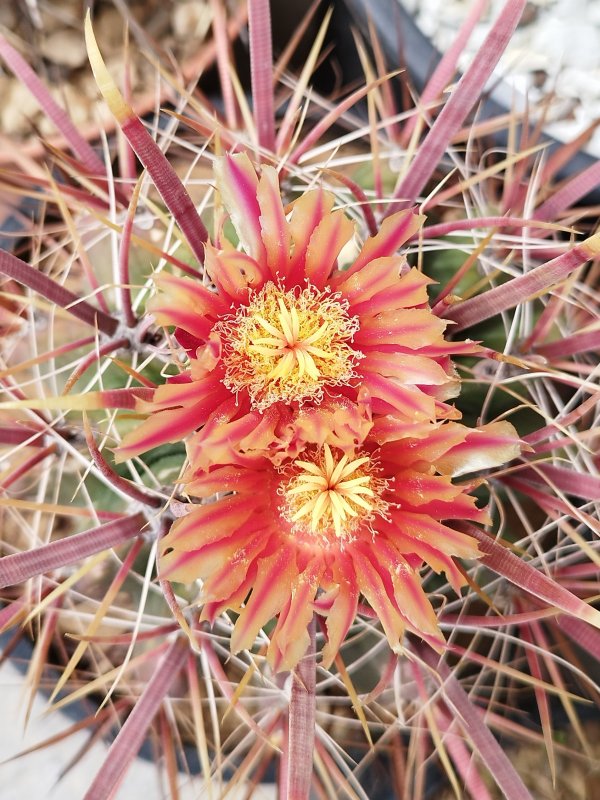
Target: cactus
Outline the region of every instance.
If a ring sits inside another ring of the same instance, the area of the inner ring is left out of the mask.
[[[251,797],[265,775],[276,775],[278,797],[426,797],[430,764],[437,764],[457,797],[532,797],[508,752],[514,741],[538,741],[555,779],[557,756],[567,748],[556,740],[552,709],[555,702],[566,712],[585,754],[592,753],[577,715],[599,690],[584,661],[599,662],[596,260],[600,244],[582,202],[589,171],[556,185],[561,152],[538,164],[533,143],[489,158],[485,152],[485,131],[469,116],[522,13],[524,0],[508,0],[470,68],[442,101],[438,87],[448,84],[456,70],[445,58],[423,94],[427,104],[398,111],[391,88],[403,84],[404,74],[387,73],[374,32],[370,42],[356,41],[366,83],[333,100],[310,91],[313,72],[322,54],[327,12],[299,75],[287,74],[287,54],[274,63],[266,0],[248,0],[252,102],[245,100],[227,48],[225,4],[211,3],[224,113],[213,113],[203,97],[184,87],[164,66],[178,97],[163,129],[141,120],[105,64],[90,15],[84,20],[88,55],[99,92],[118,124],[102,155],[78,131],[8,40],[0,39],[0,55],[58,126],[65,148],[54,149],[36,187],[25,190],[44,205],[21,250],[0,252],[2,326],[0,630],[35,639],[29,671],[31,689],[50,687],[50,709],[64,708],[84,696],[98,699],[100,711],[85,720],[91,731],[118,728],[105,762],[91,780],[87,800],[112,797],[144,741],[150,739],[173,798],[183,780],[177,767],[197,755],[205,796],[220,797],[239,784]],[[31,176],[11,174],[12,187],[33,185]],[[112,159],[118,145],[139,160]],[[527,698],[530,720],[513,712]]]

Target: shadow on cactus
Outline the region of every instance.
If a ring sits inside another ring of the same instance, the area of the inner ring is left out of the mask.
[[[592,672],[600,659],[597,522],[597,266],[600,243],[581,206],[589,174],[552,185],[560,157],[534,162],[535,142],[487,161],[485,130],[469,117],[525,6],[509,0],[470,68],[441,104],[436,89],[450,83],[456,67],[450,56],[440,63],[418,108],[399,109],[391,90],[406,78],[387,70],[375,34],[356,42],[367,83],[339,97],[324,98],[310,87],[331,15],[323,14],[303,70],[292,77],[289,48],[273,61],[268,3],[248,2],[252,103],[242,93],[227,44],[226,8],[217,0],[211,5],[224,110],[220,115],[203,96],[164,73],[178,97],[161,130],[141,119],[103,61],[89,15],[84,24],[88,55],[100,92],[120,127],[101,158],[76,129],[11,43],[0,39],[0,54],[58,127],[66,147],[53,150],[45,179],[14,172],[4,178],[7,192],[23,186],[45,203],[45,214],[23,240],[23,254],[0,252],[4,285],[0,421],[3,469],[0,630],[36,632],[29,682],[49,688],[52,709],[88,696],[100,698],[101,712],[85,721],[93,729],[120,728],[85,797],[112,797],[145,739],[156,742],[173,798],[186,781],[217,798],[237,784],[252,796],[265,776],[275,776],[279,797],[426,797],[434,760],[457,797],[532,797],[506,750],[514,740],[540,743],[555,781],[557,759],[574,752],[555,735],[556,709],[561,706],[579,740],[582,769],[593,757],[578,712],[599,696]],[[200,777],[185,777],[177,768],[191,756],[184,742],[197,752]],[[112,165],[119,140],[144,166],[138,175],[127,157]]]

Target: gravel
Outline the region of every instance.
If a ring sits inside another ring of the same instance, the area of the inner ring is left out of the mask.
[[[550,101],[548,133],[563,141],[570,141],[600,118],[600,0],[537,0],[527,4],[521,22],[495,72],[494,79],[503,78],[514,92],[514,104],[524,108],[526,98],[531,108],[539,110],[545,101]],[[448,49],[474,0],[402,0],[403,5],[414,14],[420,27],[441,52]],[[506,0],[491,0],[474,31],[458,65],[464,70],[489,31],[492,22],[499,14]],[[595,133],[587,147],[589,152],[600,157],[600,128]]]
[[[62,732],[74,724],[75,720],[60,712],[47,713],[47,699],[38,693],[34,698],[29,723],[25,725],[24,716],[28,695],[23,674],[8,660],[0,666],[0,707],[2,714],[0,729],[0,797],[4,800],[75,800],[82,798],[107,755],[109,745],[100,740],[88,746],[89,734],[81,730],[68,738],[19,758],[15,758],[20,752]],[[113,800],[164,800],[170,795],[160,777],[156,763],[136,758]],[[199,776],[188,777],[181,773],[179,784],[179,800],[196,800],[209,796],[206,786]],[[258,800],[275,800],[276,794],[274,785],[259,787],[254,797]],[[227,798],[239,800],[247,796],[247,788],[243,784],[228,791]],[[72,758],[73,766],[61,777]],[[221,796],[221,792],[215,791],[213,796]]]

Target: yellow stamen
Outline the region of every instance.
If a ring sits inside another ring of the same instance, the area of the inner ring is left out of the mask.
[[[364,455],[351,459],[348,455],[334,452],[327,443],[323,448],[314,452],[312,460],[296,460],[285,473],[286,478],[278,491],[283,498],[283,514],[298,531],[330,540],[332,533],[336,540],[351,540],[358,527],[371,521],[375,515],[384,515],[388,506],[382,496],[387,486],[386,481],[377,475],[377,465],[371,457]]]
[[[247,389],[254,408],[264,410],[275,402],[320,402],[325,387],[348,384],[355,376],[354,368],[362,354],[351,348],[350,343],[358,328],[358,319],[348,315],[348,304],[335,295],[320,291],[309,285],[303,291],[298,288],[287,292],[270,281],[260,291],[253,294],[247,306],[241,307],[235,315],[218,323],[215,329],[222,341],[225,367],[225,385],[235,394]]]

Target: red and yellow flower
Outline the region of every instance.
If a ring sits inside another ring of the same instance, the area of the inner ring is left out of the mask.
[[[477,507],[470,493],[480,480],[452,483],[456,475],[498,465],[519,454],[518,437],[509,422],[494,423],[472,430],[454,421],[461,416],[447,401],[458,393],[459,381],[450,357],[479,350],[473,342],[450,343],[443,338],[447,324],[428,307],[428,279],[396,251],[418,231],[423,219],[408,209],[389,216],[348,266],[340,254],[354,235],[354,225],[341,210],[334,210],[334,196],[319,189],[305,193],[284,209],[276,171],[264,165],[259,177],[244,153],[217,159],[215,168],[220,196],[240,242],[236,248],[220,235],[205,248],[205,282],[159,274],[149,309],[161,326],[174,328],[174,345],[182,371],[136,405],[149,415],[137,430],[127,435],[117,453],[121,460],[167,442],[187,438],[188,468],[182,480],[190,501],[187,514],[177,519],[161,542],[160,573],[165,580],[188,583],[200,580],[202,617],[212,622],[226,609],[238,613],[231,640],[232,651],[252,648],[263,625],[274,624],[267,655],[274,670],[292,669],[307,650],[309,621],[315,613],[324,617],[327,638],[322,661],[328,665],[335,657],[364,598],[380,621],[391,648],[400,649],[404,631],[411,630],[438,647],[443,643],[436,614],[422,586],[421,569],[443,572],[456,592],[465,580],[455,560],[479,557],[476,540],[452,528],[452,520],[489,521],[485,510]]]
[[[385,416],[371,422],[362,408],[342,399],[333,399],[315,413],[326,419],[320,427],[290,418],[285,426],[275,415],[259,430],[247,430],[242,447],[217,448],[209,460],[230,459],[204,469],[207,447],[232,440],[228,422],[214,425],[212,438],[198,433],[187,442],[190,466],[184,478],[187,495],[202,500],[187,515],[177,520],[161,543],[160,572],[164,579],[187,583],[201,579],[202,617],[212,622],[228,608],[239,614],[230,643],[233,652],[252,647],[261,628],[276,618],[267,654],[274,670],[291,669],[304,654],[308,645],[307,625],[315,612],[326,618],[327,642],[322,655],[326,666],[335,657],[356,615],[361,595],[379,618],[391,647],[398,650],[407,628],[439,647],[442,640],[435,613],[420,583],[423,565],[444,573],[457,592],[463,584],[463,575],[453,559],[475,559],[480,554],[475,540],[445,524],[454,519],[488,522],[486,510],[478,508],[469,493],[480,481],[453,484],[452,475],[502,463],[518,454],[519,445],[510,423],[495,423],[472,430],[453,421],[413,423]]]
[[[320,189],[306,192],[284,210],[276,170],[264,165],[259,179],[246,154],[218,158],[215,167],[218,189],[243,249],[239,250],[220,236],[217,245],[206,245],[205,268],[208,285],[192,279],[163,274],[156,277],[157,294],[148,305],[158,324],[175,328],[175,337],[188,359],[182,373],[157,389],[151,402],[140,402],[137,409],[150,415],[144,423],[124,439],[117,456],[123,460],[167,441],[176,441],[204,425],[213,411],[235,399],[237,419],[270,411],[285,416],[287,410],[319,405],[326,396],[334,394],[356,399],[360,387],[368,391],[374,414],[395,414],[414,422],[457,417],[454,407],[444,402],[457,393],[458,382],[450,356],[477,350],[472,342],[449,343],[443,338],[447,324],[430,311],[426,290],[431,281],[416,269],[410,269],[398,249],[419,229],[423,218],[407,209],[385,219],[378,234],[368,239],[349,268],[339,264],[341,251],[355,235],[354,225],[342,210],[334,210],[334,196]]]

